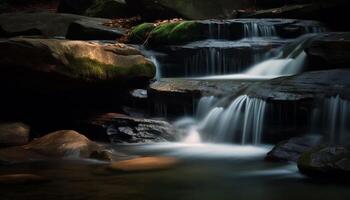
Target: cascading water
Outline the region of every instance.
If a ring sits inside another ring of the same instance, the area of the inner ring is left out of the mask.
[[[350,141],[350,101],[342,99],[339,95],[333,97],[327,98],[323,100],[322,106],[315,109],[313,114],[312,127],[312,133],[320,133],[326,136],[328,141],[333,144],[338,144],[345,143]]]
[[[266,106],[266,102],[260,99],[250,97],[246,95],[243,95],[236,98],[227,108],[221,107],[215,107],[213,102],[215,97],[203,97],[198,105],[198,109],[201,113],[205,110],[209,110],[205,117],[200,114],[197,123],[189,128],[189,134],[188,138],[192,138],[193,134],[197,134],[199,133],[203,141],[220,142],[228,142],[237,141],[243,144],[260,144],[262,136],[264,121]],[[212,107],[211,110],[207,108]]]
[[[246,38],[261,37],[276,37],[277,35],[276,29],[274,25],[267,24],[263,24],[252,21],[253,22],[250,22],[244,23],[244,35]]]
[[[196,117],[198,119],[202,119],[212,108],[218,100],[217,98],[213,96],[208,96],[210,97],[203,97],[199,100],[197,108]]]
[[[275,78],[281,76],[293,75],[301,72],[303,68],[304,63],[306,59],[306,54],[304,51],[305,46],[310,42],[317,36],[313,34],[307,34],[297,39],[293,42],[282,47],[279,50],[281,53],[277,56],[271,59],[264,61],[253,66],[244,73],[240,74],[225,75],[221,76],[216,76],[206,77],[203,79],[235,79],[246,78],[244,79],[259,78],[268,79]]]
[[[155,56],[151,56],[150,59],[154,64],[156,68],[156,73],[155,78],[156,80],[160,80],[161,76],[161,69],[160,64]]]

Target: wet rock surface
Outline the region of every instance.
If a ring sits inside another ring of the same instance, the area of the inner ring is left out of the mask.
[[[338,94],[348,100],[350,92],[349,90],[350,80],[347,78],[350,74],[350,70],[346,69],[334,69],[336,70],[315,71],[311,72],[307,72],[297,75],[286,77],[277,78],[272,80],[253,85],[247,89],[248,95],[261,98],[270,101],[292,101],[312,99],[338,95]]]
[[[266,161],[273,161],[277,162],[282,161],[288,161],[297,162],[299,158],[303,153],[308,151],[316,147],[321,144],[321,137],[319,136],[305,136],[303,137],[293,138],[289,140],[278,143],[267,155],[265,158]]]
[[[167,122],[158,120],[139,118],[130,117],[122,114],[112,113],[108,113],[93,117],[85,122],[81,122],[81,127],[91,138],[95,138],[96,140],[112,142],[113,143],[148,143],[165,142],[176,141],[177,137],[177,130],[171,125]]]
[[[342,178],[348,178],[350,174],[350,150],[346,147],[336,146],[330,147],[322,147],[314,149],[308,152],[302,154],[302,155],[298,161],[298,167],[300,172],[306,175],[313,177]]]
[[[245,82],[243,81],[219,80],[207,80],[185,79],[176,79],[166,78],[151,84],[148,90],[148,95],[150,100],[153,104],[153,109],[155,114],[161,116],[174,117],[189,114],[193,114],[196,105],[198,100],[203,96],[211,96],[222,97],[225,95],[229,94],[233,96],[238,94],[238,92],[242,89],[253,83],[250,81]]]

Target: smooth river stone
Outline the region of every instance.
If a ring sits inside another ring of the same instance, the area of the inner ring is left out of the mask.
[[[142,158],[137,158],[129,160],[121,161],[112,163],[109,167],[109,169],[113,170],[129,172],[149,171],[160,170],[168,169],[174,167],[177,163],[178,165],[178,160],[174,158],[168,157],[140,157]]]

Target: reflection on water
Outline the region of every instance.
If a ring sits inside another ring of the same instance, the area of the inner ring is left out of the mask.
[[[217,145],[211,144],[176,144],[138,145],[126,145],[114,146],[116,150],[129,154],[150,156],[171,156],[179,159],[180,164],[173,168],[168,170],[149,172],[130,173],[114,172],[106,170],[106,164],[92,162],[72,161],[63,161],[37,162],[0,167],[0,174],[17,173],[32,173],[51,178],[51,182],[38,185],[4,185],[0,186],[1,200],[40,200],[57,200],[77,200],[142,199],[201,199],[216,199],[273,200],[316,199],[320,200],[327,199],[350,199],[350,193],[348,185],[343,185],[330,183],[324,184],[312,182],[298,173],[295,165],[285,164],[267,163],[263,161],[263,157],[270,148],[269,146],[256,147],[252,146]]]

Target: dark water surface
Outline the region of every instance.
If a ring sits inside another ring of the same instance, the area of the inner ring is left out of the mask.
[[[30,173],[44,176],[53,180],[47,183],[32,185],[0,185],[0,200],[87,200],[154,199],[179,199],[184,200],[199,199],[203,200],[207,199],[214,200],[220,199],[241,200],[293,200],[302,199],[333,200],[350,200],[350,185],[326,181],[314,180],[305,177],[299,174],[295,165],[291,164],[266,163],[262,159],[270,147],[261,147],[200,144],[196,145],[182,144],[158,144],[156,145],[132,145],[114,146],[118,150],[133,155],[158,156],[171,156],[179,159],[180,163],[172,168],[167,170],[135,173],[113,172],[106,169],[107,164],[88,161],[79,161],[73,160],[37,162],[0,167],[0,175],[14,173]]]

